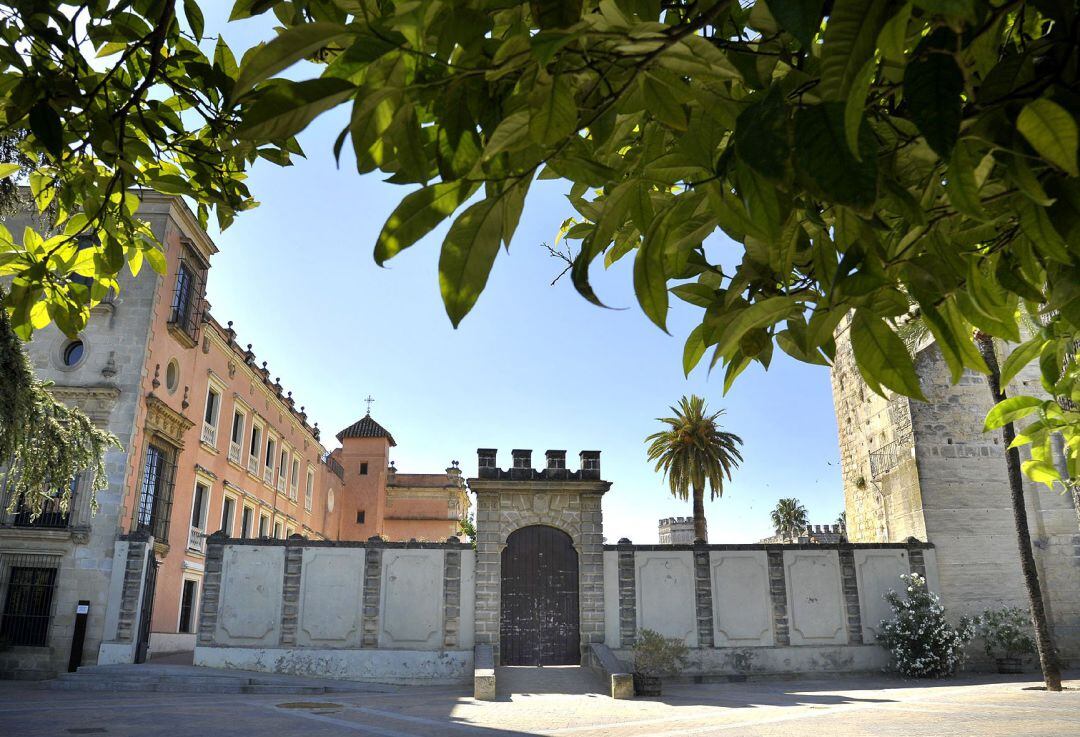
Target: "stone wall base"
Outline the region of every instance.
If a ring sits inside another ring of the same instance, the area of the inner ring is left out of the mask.
[[[888,654],[883,648],[871,645],[850,646],[813,646],[693,649],[689,651],[686,669],[682,673],[683,677],[741,675],[748,676],[839,673],[879,672],[888,666]],[[633,651],[628,649],[613,650],[615,657],[628,663],[633,663]]]
[[[192,652],[195,647],[196,637],[195,633],[177,633],[153,632],[150,636],[150,651],[154,656],[171,653]]]
[[[125,664],[133,664],[135,661],[135,643],[113,642],[104,642],[100,645],[97,664],[102,665]]]
[[[196,646],[194,653],[194,665],[207,667],[243,670],[345,680],[410,685],[471,683],[473,676],[473,650],[438,651],[292,648],[253,648]]]

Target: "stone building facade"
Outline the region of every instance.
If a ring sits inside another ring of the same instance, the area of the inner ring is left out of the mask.
[[[936,548],[943,603],[956,615],[1004,605],[1026,607],[1027,597],[1021,574],[1001,433],[982,431],[984,419],[993,404],[984,376],[966,371],[956,386],[951,384],[947,365],[933,342],[925,342],[916,353],[916,368],[927,402],[875,395],[863,382],[855,364],[845,321],[837,333],[837,354],[831,376],[839,434],[848,536],[852,542],[897,542],[912,538],[932,543]],[[1080,529],[1072,497],[1025,479],[1024,488],[1034,552],[1052,625],[1061,651],[1071,658],[1080,657]],[[1030,367],[1019,374],[1008,389],[1008,394],[1041,393],[1037,368]]]
[[[661,545],[694,544],[694,521],[692,517],[672,517],[660,519],[658,525],[659,542]]]
[[[91,517],[84,479],[79,482],[72,511],[31,521],[21,514],[0,516],[0,601],[26,600],[32,588],[43,632],[14,636],[20,615],[7,612],[0,619],[0,631],[9,631],[16,646],[0,653],[0,672],[51,674],[66,667],[77,601],[90,602],[83,664],[193,649],[206,563],[205,537],[219,529],[234,538],[365,539],[373,533],[395,539],[445,539],[456,532],[469,507],[460,471],[454,466],[439,474],[396,474],[388,455],[394,439],[368,416],[356,425],[374,424],[380,431],[363,438],[347,437],[333,455],[322,443],[318,426],[248,345],[241,346],[231,322],[223,325],[212,316],[204,291],[216,247],[181,198],[142,192],[139,215],[148,221],[165,252],[166,272],[159,275],[146,266],[136,275],[123,271],[119,292],[93,310],[87,329],[70,339],[51,326],[35,334],[27,348],[38,377],[55,382],[54,394],[83,408],[98,424],[116,434],[124,449],[107,455],[108,489],[98,495],[99,513]],[[134,567],[144,537],[149,537],[154,554],[140,564],[147,604],[131,610],[133,585],[113,569]],[[130,630],[117,625],[135,612],[141,620]],[[21,229],[26,218],[9,218],[8,229]]]

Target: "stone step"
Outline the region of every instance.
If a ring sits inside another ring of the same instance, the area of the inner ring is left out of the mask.
[[[327,688],[320,686],[309,686],[282,684],[250,684],[242,687],[242,692],[250,694],[305,694],[309,695],[326,694]]]

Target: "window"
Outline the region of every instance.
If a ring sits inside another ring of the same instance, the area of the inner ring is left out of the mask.
[[[233,498],[226,496],[223,501],[221,524],[221,529],[225,531],[226,535],[230,537],[232,536],[235,505],[235,501]]]
[[[268,472],[268,482],[272,483],[274,476],[274,465],[276,457],[276,442],[274,438],[269,435],[267,439],[265,458],[265,465]]]
[[[267,537],[269,530],[269,516],[265,514],[260,514],[259,531],[259,537],[262,538]]]
[[[73,367],[79,364],[84,354],[84,343],[80,340],[73,340],[66,344],[62,352],[62,361],[65,367]]]
[[[300,466],[299,459],[293,457],[292,464],[289,498],[293,501],[295,501],[297,497],[299,478],[299,470]]]
[[[181,257],[178,267],[169,321],[170,325],[174,326],[193,339],[197,332],[200,316],[203,282],[203,276],[188,259]]]
[[[356,520],[357,524],[365,524],[365,518],[366,514],[364,510],[359,510],[356,514]]]
[[[240,538],[249,538],[251,535],[254,510],[250,507],[244,505],[242,512]]]
[[[280,453],[277,488],[280,493],[284,494],[286,491],[286,478],[289,467],[289,455],[288,450],[283,447]]]
[[[234,416],[231,436],[231,440],[234,444],[240,445],[244,435],[245,414],[242,411],[238,410],[234,410]]]
[[[276,539],[281,539],[282,531],[282,526],[281,522],[274,522],[274,530],[273,537]]]
[[[166,374],[166,388],[170,394],[174,393],[178,387],[179,379],[179,366],[176,360],[172,359],[167,365]]]
[[[286,538],[291,538],[294,533],[294,528],[290,527],[288,527],[286,533]]]
[[[206,485],[201,482],[197,482],[195,487],[192,511],[191,526],[196,528],[203,529],[205,524],[205,513],[209,496],[209,490]]]
[[[360,475],[367,475],[369,466],[368,462],[362,462],[360,465],[360,472],[359,470]]]
[[[201,436],[201,441],[213,447],[216,446],[218,422],[220,413],[221,395],[216,389],[212,387],[208,387],[204,417],[204,423]]]
[[[159,542],[167,542],[172,490],[175,468],[172,451],[164,447],[151,443],[147,447],[142,479],[138,510],[136,520],[136,529],[147,531]]]
[[[190,579],[184,579],[182,586],[182,592],[179,625],[179,632],[184,633],[191,633],[195,632],[195,617],[198,586],[198,582]]]
[[[313,506],[314,478],[314,472],[309,468],[307,472],[305,491],[305,499],[304,506],[307,511],[311,511]]]
[[[62,511],[59,503],[54,497],[44,501],[41,513],[35,518],[23,501],[18,506],[18,511],[13,515],[12,524],[16,527],[28,527],[44,529],[63,529],[68,527],[70,519],[70,511],[78,488],[80,476],[76,475],[73,479],[70,486],[70,492],[72,500],[69,504],[69,512]],[[7,481],[5,476],[5,487]]]
[[[263,427],[255,421],[253,421],[252,429],[248,449],[248,458],[246,466],[249,473],[256,476],[259,476],[259,466],[262,449],[262,437]]]
[[[41,556],[20,556],[13,557],[8,566],[8,572],[2,617],[0,621],[0,639],[6,640],[10,645],[42,647],[48,645],[48,633],[52,610],[52,602],[56,581],[57,568],[40,566],[49,559]]]

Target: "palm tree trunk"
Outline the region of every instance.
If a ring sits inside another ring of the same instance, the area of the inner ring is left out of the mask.
[[[704,486],[694,486],[693,493],[693,507],[694,529],[695,540],[707,541],[707,528],[705,516],[704,499]]]
[[[1003,440],[1006,450],[1006,461],[1023,577],[1027,590],[1038,653],[1047,691],[1061,691],[1060,666],[1047,618],[1029,532],[1018,448],[1010,447],[1015,437],[1015,427],[1010,421],[1002,429]],[[990,371],[987,379],[995,404],[1005,399],[1006,393],[1000,382],[1000,372],[992,337],[978,332],[977,339],[979,349]]]

